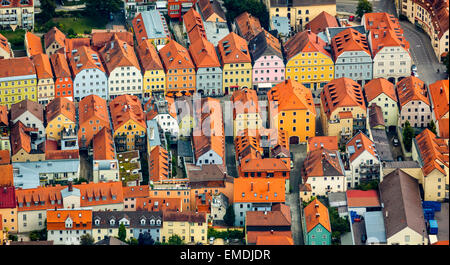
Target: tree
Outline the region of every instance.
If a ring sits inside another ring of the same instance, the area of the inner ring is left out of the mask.
[[[83,245],[93,245],[94,243],[94,238],[89,234],[85,234],[80,237],[80,244]]]
[[[329,207],[328,208],[330,219],[332,235],[332,243],[335,244],[339,244],[341,235],[344,233],[350,232],[350,226],[347,215],[345,218],[340,217],[337,208],[333,208]]]
[[[118,237],[120,240],[125,242],[126,238],[126,229],[124,224],[122,224],[124,223],[120,224],[118,233]]]
[[[48,21],[54,17],[56,13],[55,11],[56,7],[56,4],[54,0],[41,0],[40,3],[40,8],[42,11],[40,14],[41,18],[45,21]]]
[[[265,29],[269,29],[270,20],[269,18],[269,14],[268,10],[266,6],[262,1],[258,0],[224,0],[224,6],[227,11],[227,21],[232,23],[236,17],[245,12],[249,13],[260,20],[261,26],[265,28]]]
[[[403,142],[405,146],[406,151],[410,152],[411,150],[412,145],[412,141],[414,137],[414,130],[411,126],[408,120],[404,123],[403,130]]]
[[[8,234],[8,239],[12,241],[18,241],[18,236],[13,234]]]
[[[46,241],[47,239],[47,229],[45,228],[41,230],[37,230],[30,232],[30,234],[29,236],[31,241]]]
[[[123,4],[122,0],[104,0],[100,1],[96,0],[86,0],[85,10],[88,15],[94,18],[105,17],[109,18],[110,14],[118,12],[121,8]]]
[[[155,243],[155,242],[151,236],[150,233],[146,232],[144,233],[140,233],[137,242],[138,240],[138,245],[154,245]]]
[[[358,0],[358,3],[356,13],[358,17],[362,18],[362,17],[365,13],[369,13],[373,11],[373,8],[372,3],[367,0]]]
[[[235,222],[235,215],[234,210],[232,205],[229,205],[226,210],[226,212],[224,216],[224,221],[227,226],[234,226]]]
[[[177,235],[175,235],[177,234],[173,235],[169,238],[168,243],[170,245],[183,245],[185,244],[183,240]]]
[[[77,35],[73,28],[69,28],[67,32],[68,36],[71,37],[75,37]]]
[[[436,125],[432,119],[429,124],[427,126],[428,129],[435,134],[437,134],[437,130]]]
[[[131,238],[127,243],[130,245],[138,245],[138,240],[134,238]]]

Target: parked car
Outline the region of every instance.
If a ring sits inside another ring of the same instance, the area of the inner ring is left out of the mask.
[[[212,245],[214,244],[214,240],[215,238],[214,237],[210,237],[209,244]]]
[[[351,17],[350,15],[348,20],[350,21],[354,21],[355,17],[355,16],[352,15]]]
[[[412,73],[413,72],[417,72],[417,66],[416,65],[412,65],[411,68]]]
[[[403,157],[402,156],[398,156],[397,159],[397,161],[404,161]]]
[[[361,241],[362,243],[366,243],[367,239],[367,238],[366,234],[362,234],[361,237]]]
[[[395,147],[399,146],[399,140],[396,138],[393,139],[393,144]]]

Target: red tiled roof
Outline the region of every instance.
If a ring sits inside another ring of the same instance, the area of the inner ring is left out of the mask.
[[[256,245],[295,245],[291,236],[268,235],[267,235],[268,236],[264,235],[262,236],[257,236]]]
[[[8,43],[8,39],[4,36],[1,33],[0,35],[0,49],[2,49],[11,56],[12,55],[12,51]]]
[[[252,15],[247,12],[245,12],[236,17],[235,19],[235,23],[238,28],[239,28],[241,35],[247,42],[249,41],[258,35],[263,29],[258,18]]]
[[[47,123],[51,122],[54,119],[61,114],[65,116],[68,119],[73,122],[76,122],[75,106],[74,102],[71,101],[66,98],[62,97],[59,97],[54,99],[47,105],[46,109],[46,113]]]
[[[171,39],[164,47],[160,49],[159,54],[163,62],[166,72],[170,69],[190,68],[194,68],[195,66],[191,58],[187,49],[175,41]]]
[[[348,207],[377,207],[381,206],[378,194],[376,190],[369,190],[365,191],[359,190],[349,190],[346,192],[347,198],[347,203]]]
[[[364,52],[371,56],[371,54],[367,40],[367,37],[359,32],[351,28],[349,28],[344,30],[339,33],[332,39],[331,43],[331,47],[333,51],[334,60],[336,61],[339,56],[343,53],[349,51],[359,51]]]
[[[304,212],[306,227],[306,231],[309,232],[315,227],[319,224],[320,224],[326,229],[330,232],[331,232],[331,227],[328,209],[327,209],[319,200],[315,199],[304,208]]]
[[[112,32],[93,32],[91,36],[93,36],[91,38],[92,46],[96,49],[100,49],[104,46],[112,39],[114,35],[120,40],[125,42],[132,47],[134,46],[133,35],[132,33],[127,31],[123,32],[119,32],[116,31]]]
[[[92,210],[47,210],[47,230],[51,231],[52,230],[92,230]],[[66,228],[65,222],[69,218],[73,221],[73,226],[70,228]]]
[[[235,121],[237,114],[259,113],[260,109],[259,111],[258,97],[255,90],[247,88],[242,88],[244,89],[240,89],[233,92],[230,100],[233,102],[233,118]]]
[[[367,137],[363,132],[359,131],[353,138],[348,141],[346,145],[347,149],[347,151],[349,146],[353,146],[355,151],[355,153],[351,154],[350,157],[350,161],[352,161],[358,157],[359,155],[365,151],[367,151],[372,155],[377,158],[378,158],[378,154],[376,152],[375,146],[374,142]]]
[[[89,207],[98,205],[117,204],[121,204],[124,200],[123,195],[122,184],[121,180],[116,182],[111,182],[93,183],[76,185],[72,186],[79,189],[81,194],[80,203],[80,207]],[[106,196],[106,200],[101,199],[102,196]],[[112,197],[115,196],[115,199]],[[99,198],[98,200],[95,198]],[[91,201],[88,200],[91,199]]]
[[[160,146],[156,146],[151,152],[150,150],[149,161],[149,178],[154,182],[155,182],[167,179],[169,176],[169,165],[170,167],[168,152],[167,150]]]
[[[9,77],[23,76],[28,75],[35,75],[36,71],[34,66],[30,58],[26,57],[18,57],[20,58],[0,59],[0,78]]]
[[[449,80],[447,79],[445,80],[441,80],[437,81],[434,83],[429,85],[430,94],[433,104],[433,109],[435,113],[436,118],[439,119],[443,118],[445,115],[449,113]]]
[[[26,129],[27,127],[20,121],[18,121],[18,122],[14,124],[11,130],[11,148],[12,156],[16,155],[22,148],[25,152],[30,153],[31,151],[31,137],[26,133]]]
[[[138,186],[133,186],[123,187],[123,197],[126,198],[144,198],[149,196],[149,185],[142,185]]]
[[[157,211],[168,212],[172,212],[181,211],[182,209],[182,203],[183,199],[181,198],[174,198],[156,197],[152,197],[148,195],[147,196],[147,197],[136,198],[136,209],[138,210]]]
[[[100,59],[99,54],[90,47],[80,43],[80,46],[71,48],[68,45],[67,50],[69,62],[73,75],[74,77],[80,72],[85,69],[94,69],[96,68],[103,72],[107,72],[106,71]]]
[[[302,172],[303,176],[303,183],[306,183],[309,177],[315,177],[338,176],[344,176],[343,168],[341,166],[337,155],[337,151],[332,151],[322,148],[312,151],[308,152],[307,156],[304,162],[304,167]]]
[[[51,63],[53,68],[53,73],[56,79],[57,78],[71,78],[71,74],[70,70],[69,65],[64,54],[60,53],[55,53],[50,56]]]
[[[3,126],[8,126],[9,124],[8,113],[8,109],[6,105],[0,105],[0,125]]]
[[[13,121],[20,117],[20,115],[21,115],[27,111],[28,111],[37,118],[41,121],[44,122],[44,106],[34,101],[32,101],[27,99],[11,105],[10,113],[11,115],[11,121]]]
[[[111,135],[111,130],[106,127],[103,127],[98,133],[94,135],[93,140],[93,159],[96,160],[112,160],[116,159],[114,141]]]
[[[13,166],[10,164],[6,165],[0,165],[0,173],[1,171],[0,180],[0,187],[7,186],[12,186],[14,185],[13,172]]]
[[[336,136],[316,136],[308,139],[308,145],[309,151],[313,151],[316,149],[324,148],[332,151],[336,151],[339,149],[338,146],[338,137]]]
[[[141,70],[139,64],[137,57],[134,51],[134,48],[125,41],[121,40],[115,32],[110,40],[99,50],[101,56],[107,70],[109,74],[118,67],[126,67],[133,66],[139,71]]]
[[[132,120],[139,124],[144,128],[146,128],[145,118],[141,103],[137,97],[132,95],[120,95],[110,102],[109,105],[112,123],[113,123],[113,129],[116,130],[129,120]]]
[[[262,238],[260,240],[260,244],[264,244],[261,241],[264,242],[266,237],[271,237],[271,238],[275,237],[279,237],[292,238],[292,232],[290,231],[247,231],[247,244],[257,244],[258,240],[258,238]],[[289,239],[286,240],[289,241]]]
[[[246,226],[270,227],[283,226],[291,226],[291,220],[290,207],[284,204],[277,204],[277,209],[272,209],[272,211],[246,211]]]
[[[419,100],[423,102],[428,105],[430,104],[427,94],[427,90],[426,86],[424,82],[418,78],[414,76],[409,76],[404,78],[397,83],[396,88],[400,105],[402,107],[407,103],[414,100]]]
[[[233,32],[232,32],[219,41],[217,49],[220,56],[222,60],[222,65],[232,63],[251,63],[251,58],[249,50],[247,45],[247,41]]]
[[[234,180],[234,203],[245,202],[270,202],[274,203],[276,202],[285,203],[285,178],[263,178],[239,177]]]
[[[1,185],[0,186],[0,209],[10,208],[14,208],[17,207],[15,194],[16,194],[14,186],[9,186],[5,187]]]
[[[449,146],[445,140],[437,137],[428,129],[426,129],[416,136],[417,144],[421,159],[423,160],[423,165],[422,170],[425,176],[431,173],[435,169],[446,175],[445,169],[441,167],[441,164],[448,168],[449,166]]]
[[[36,69],[36,71],[38,79],[53,79],[53,74],[51,64],[49,58],[46,54],[42,53],[41,53],[31,57],[31,58]]]
[[[6,165],[11,163],[10,152],[9,150],[0,150],[0,165]]]
[[[276,116],[275,109],[279,112],[283,111],[296,110],[308,110],[314,117],[316,114],[315,106],[314,104],[311,90],[308,89],[299,82],[289,79],[278,84],[270,90],[268,94],[268,98],[269,102],[277,102],[277,104],[271,104],[272,109],[271,114]]]
[[[305,25],[305,29],[310,29],[313,33],[317,34],[326,30],[326,28],[331,27],[339,27],[339,25],[336,18],[325,11],[323,11],[308,23]]]
[[[17,189],[16,192],[17,204],[23,203],[22,207],[18,206],[18,212],[25,211],[41,210],[59,208],[57,209],[63,208],[63,205],[61,191],[66,187],[64,186],[57,185],[55,186],[41,187],[41,186],[31,189]],[[53,200],[54,204],[51,204]],[[26,204],[29,203],[29,206]],[[41,203],[44,202],[44,204]]]
[[[387,80],[383,78],[377,78],[370,81],[364,86],[364,90],[366,94],[367,101],[369,102],[376,98],[378,96],[383,93],[387,96],[394,100],[396,102],[397,102],[397,98],[393,84]]]
[[[142,68],[143,72],[150,70],[164,70],[163,65],[156,49],[152,43],[152,40],[150,40],[146,39],[141,42],[140,43],[137,50],[137,54],[140,60],[141,66],[141,70]]]
[[[3,2],[1,7],[4,8],[9,8],[26,7],[33,7],[34,3],[34,0],[8,0],[7,2]]]
[[[35,55],[40,54],[44,52],[42,47],[41,38],[36,35],[32,34],[31,32],[27,31],[25,35],[26,43],[27,43],[27,47],[29,54],[30,57]]]
[[[203,37],[193,41],[189,47],[189,51],[192,58],[195,64],[197,69],[204,67],[221,67],[214,45],[205,38]]]
[[[286,54],[287,61],[296,55],[301,52],[320,52],[326,56],[331,58],[331,54],[325,50],[326,44],[323,40],[319,37],[315,33],[307,31],[297,32],[299,33],[292,37],[285,43],[284,47]]]
[[[56,41],[59,45],[59,46],[64,47],[65,45],[66,36],[56,27],[54,27],[48,31],[44,36],[44,41],[45,49],[48,49],[49,46]]]

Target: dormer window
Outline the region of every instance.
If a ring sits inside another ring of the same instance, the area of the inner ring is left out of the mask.
[[[145,225],[146,223],[145,219],[141,219],[141,225]]]
[[[55,203],[55,201],[53,200],[51,200],[51,204],[54,205]]]
[[[161,223],[161,220],[157,220],[156,223],[158,225],[162,224]]]
[[[106,199],[106,196],[102,196],[102,198],[105,202]]]
[[[88,197],[88,201],[91,202],[93,198],[92,197]]]
[[[153,225],[155,225],[155,220],[151,219],[153,220],[150,220],[150,224]]]
[[[115,195],[113,195],[112,198],[114,200],[116,200],[117,196]]]
[[[99,199],[99,196],[96,196],[95,199],[97,201],[99,201],[100,197]]]
[[[115,225],[115,220],[110,220],[110,225]]]
[[[31,205],[30,201],[29,203],[28,201],[26,204],[27,207],[30,207]]]
[[[95,220],[95,225],[99,226],[100,224],[100,220],[98,219]]]

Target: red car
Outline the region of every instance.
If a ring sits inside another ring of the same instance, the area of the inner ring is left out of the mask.
[[[355,17],[356,16],[349,16],[349,20],[348,18],[349,21],[354,21]]]

